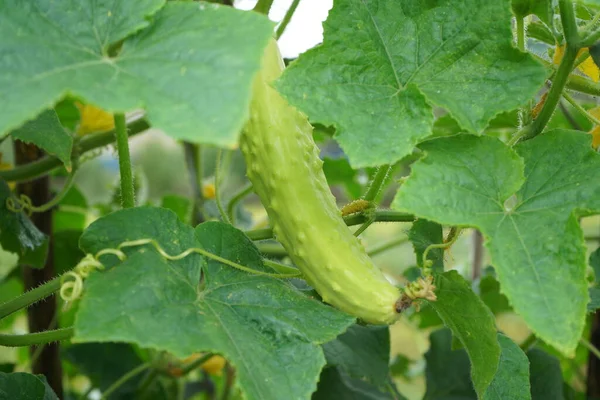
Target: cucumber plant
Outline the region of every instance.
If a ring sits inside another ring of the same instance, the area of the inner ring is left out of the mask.
[[[600,397],[598,375],[599,275],[598,218],[600,211],[600,132],[598,47],[600,42],[600,4],[592,0],[442,0],[431,2],[404,0],[335,0],[324,24],[323,42],[284,64],[278,48],[296,34],[289,24],[295,12],[311,5],[294,0],[277,27],[267,17],[281,1],[258,0],[253,10],[236,9],[232,1],[0,1],[0,399],[347,399],[551,399]]]

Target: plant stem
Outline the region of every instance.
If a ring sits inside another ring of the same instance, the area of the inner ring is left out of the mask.
[[[600,120],[596,118],[592,115],[586,110],[567,93],[565,91],[562,96],[575,108],[591,122],[596,125],[600,125]]]
[[[378,210],[373,212],[374,216],[374,222],[414,222],[414,216],[407,214],[390,210]],[[273,233],[271,227],[262,229],[247,231],[244,233],[252,240],[263,240],[273,238]],[[347,215],[344,218],[346,225],[351,226],[362,224],[368,220],[370,217],[362,213]]]
[[[192,225],[197,225],[205,220],[203,211],[204,203],[204,199],[202,189],[203,182],[202,159],[202,148],[200,145],[184,141],[184,149],[187,168],[190,178],[190,185],[192,189],[193,203],[193,208],[194,214],[192,218]]]
[[[582,337],[581,339],[580,337],[580,344],[581,344],[589,350],[596,358],[600,359],[600,351],[590,342],[586,339]]]
[[[563,59],[562,59],[545,102],[538,116],[531,125],[527,126],[521,130],[509,141],[509,145],[513,145],[522,140],[526,140],[531,139],[541,133],[550,119],[561,97],[563,91],[573,67],[574,62],[577,56],[578,49],[567,45]]]
[[[7,181],[18,181],[16,182],[31,180],[46,174],[64,164],[57,157],[51,156],[47,156],[39,160],[4,171],[0,171],[0,179]],[[77,142],[78,151],[81,155],[85,153],[108,145],[114,142],[115,138],[115,130],[87,135]],[[128,128],[130,137],[140,133],[148,129],[149,125],[147,121],[141,117],[129,123]]]
[[[278,243],[257,243],[257,247],[260,253],[271,257],[282,258],[288,256],[288,253],[282,245]]]
[[[25,293],[0,305],[0,320],[21,309],[26,307],[34,303],[51,295],[60,289],[61,284],[60,277],[57,277],[40,286]]]
[[[520,17],[516,17],[516,22],[517,44],[517,48],[523,52],[525,52],[525,29],[524,18]]]
[[[572,0],[559,0],[558,2],[559,4],[560,16],[563,28],[563,30],[567,47],[571,47],[574,49],[576,54],[580,48],[579,43],[578,27],[577,26],[574,8]]]
[[[481,275],[482,268],[483,254],[483,236],[479,230],[475,229],[473,232],[473,252],[472,275],[472,279],[474,280],[478,279]]]
[[[125,374],[108,388],[103,392],[101,399],[102,400],[108,399],[110,395],[118,389],[124,384],[128,381],[147,369],[151,367],[151,363],[145,363],[138,366]]]
[[[216,160],[214,179],[215,183],[214,182],[215,188],[215,201],[221,217],[224,222],[231,224],[231,221],[225,211],[221,201],[220,195],[221,163],[223,150],[219,149],[217,153]]]
[[[520,348],[525,352],[527,352],[530,348],[534,346],[537,341],[537,337],[532,333],[520,344]]]
[[[276,30],[276,36],[275,34],[276,39],[279,39],[283,34],[289,23],[299,4],[300,0],[293,0],[292,3],[283,18]]]
[[[227,213],[232,224],[236,223],[235,222],[235,208],[237,204],[245,198],[245,197],[253,192],[253,184],[249,184],[243,188],[233,195],[228,204],[227,209]]]
[[[274,0],[259,0],[253,10],[253,11],[268,15]]]
[[[116,113],[114,116],[115,128],[115,132],[119,162],[121,187],[121,200],[123,208],[131,208],[135,206],[134,193],[134,187],[132,169],[129,148],[127,129],[125,119],[125,115],[122,113]]]
[[[21,347],[44,344],[59,341],[66,340],[72,337],[74,333],[72,326],[71,328],[66,328],[19,335],[12,335],[0,334],[0,346],[13,347]]]
[[[406,243],[409,242],[409,238],[406,236],[401,236],[397,238],[381,244],[377,246],[367,250],[367,254],[372,257],[391,249]]]
[[[385,185],[386,179],[392,168],[390,165],[386,165],[379,167],[373,178],[369,187],[367,191],[363,197],[363,199],[370,202],[374,202],[382,189]]]

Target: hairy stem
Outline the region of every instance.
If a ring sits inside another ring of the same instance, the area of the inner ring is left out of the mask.
[[[379,167],[371,182],[371,183],[367,191],[363,197],[363,199],[370,202],[374,202],[384,186],[386,182],[386,179],[392,168],[390,165],[386,165]]]
[[[415,218],[409,214],[388,210],[379,210],[372,212],[374,216],[374,222],[413,222]],[[273,232],[271,228],[266,228],[262,229],[254,230],[244,232],[252,240],[264,240],[273,238]],[[362,213],[356,213],[344,217],[345,225],[352,226],[362,224],[369,220],[369,216]]]
[[[128,381],[151,367],[151,363],[145,363],[138,366],[125,374],[108,388],[103,392],[101,399],[102,400],[108,399],[111,394],[113,393]]]
[[[132,169],[129,148],[127,129],[125,119],[125,115],[122,113],[116,113],[114,116],[115,128],[115,132],[119,162],[120,171],[121,193],[121,202],[123,208],[131,208],[135,206],[134,193],[134,187]]]
[[[21,347],[44,344],[54,342],[70,339],[73,335],[74,331],[72,327],[66,328],[19,335],[10,335],[0,334],[0,346],[13,347]]]
[[[247,196],[253,192],[253,184],[249,184],[244,187],[235,194],[233,196],[230,200],[227,207],[227,214],[233,225],[235,222],[235,209],[237,204],[241,201]]]
[[[0,320],[21,309],[29,306],[51,295],[60,289],[61,284],[60,277],[57,277],[36,288],[24,293],[23,294],[0,305]]]
[[[204,221],[204,198],[202,190],[203,181],[202,158],[202,148],[200,145],[184,141],[184,150],[187,168],[190,178],[190,185],[192,189],[193,203],[193,210],[192,225],[196,225]]]
[[[215,191],[215,199],[218,210],[222,220],[227,223],[231,224],[231,220],[229,218],[223,207],[220,195],[221,171],[222,156],[223,150],[219,149],[217,153],[216,160],[214,179]]]

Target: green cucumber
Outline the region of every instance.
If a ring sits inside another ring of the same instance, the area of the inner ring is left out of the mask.
[[[401,292],[387,280],[383,274],[373,263],[358,240],[345,225],[324,175],[318,149],[312,138],[312,127],[305,116],[287,103],[271,85],[282,73],[284,65],[274,39],[265,51],[262,68],[255,80],[249,120],[241,137],[240,146],[246,160],[248,176],[267,211],[276,238],[282,244],[309,284],[315,288],[324,301],[351,315],[373,324],[391,324],[399,317]]]

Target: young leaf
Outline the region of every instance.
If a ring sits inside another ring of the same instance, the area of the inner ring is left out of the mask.
[[[7,0],[0,3],[0,54],[11,54],[0,59],[0,136],[21,124],[68,92],[110,112],[127,111],[145,106],[151,124],[176,138],[227,146],[234,145],[247,115],[253,77],[259,68],[263,50],[272,35],[272,24],[261,15],[205,3],[187,2],[170,2],[157,12],[164,0],[147,0],[132,2],[103,2],[72,0],[50,2],[42,0],[28,1]],[[28,51],[15,52],[20,47]]]
[[[197,352],[208,351],[222,354],[235,368],[240,387],[249,399],[267,400],[288,398],[291,392],[298,398],[306,398],[315,390],[319,372],[326,362],[319,344],[333,339],[355,321],[346,315],[303,294],[285,280],[249,274],[193,253],[178,261],[165,260],[151,245],[124,249],[128,255],[126,260],[103,272],[92,274],[88,279],[75,324],[75,341],[116,341],[136,343],[141,346],[168,351],[181,358]],[[258,270],[267,270],[256,247],[242,232],[226,224],[211,221],[200,225],[195,229],[182,223],[172,211],[157,208],[143,207],[115,212],[91,224],[82,237],[81,246],[86,252],[93,253],[105,248],[114,248],[124,241],[148,238],[156,239],[168,254],[178,254],[190,248],[199,247],[219,256]],[[101,259],[110,266],[108,256]]]
[[[42,268],[46,257],[47,245],[47,236],[40,232],[37,228],[23,212],[14,212],[6,208],[6,201],[12,194],[6,182],[0,180],[0,245],[6,251],[18,254],[20,258],[20,263],[26,263],[35,268]]]
[[[378,387],[383,386],[389,377],[390,340],[388,327],[352,325],[349,329],[334,340],[323,345],[323,349],[328,365],[336,367],[353,378],[366,380]]]
[[[0,400],[14,400],[18,399],[29,400],[58,400],[57,396],[49,386],[43,375],[34,375],[20,372],[16,373],[8,373],[0,372]]]
[[[63,162],[68,169],[71,165],[71,154],[73,143],[73,139],[71,135],[65,131],[61,124],[55,111],[53,109],[44,111],[34,119],[24,124],[10,133],[12,137],[28,143],[32,143],[50,154],[55,156]]]
[[[472,132],[481,132],[496,114],[516,108],[534,96],[542,85],[547,74],[543,67],[526,54],[519,52],[512,44],[510,4],[506,1],[468,0],[444,0],[435,2],[384,0],[337,0],[325,24],[324,43],[300,56],[297,62],[291,64],[277,86],[288,101],[306,113],[314,121],[336,126],[336,137],[355,168],[395,162],[412,151],[416,143],[431,134],[433,121],[431,103],[446,108],[462,127]]]
[[[421,145],[427,156],[413,165],[412,175],[401,187],[394,201],[394,207],[443,224],[476,227],[482,231],[502,288],[517,312],[523,316],[531,328],[544,340],[565,353],[572,354],[582,332],[588,299],[585,277],[585,253],[582,234],[576,216],[600,211],[600,183],[595,176],[600,167],[600,156],[591,149],[589,135],[565,130],[554,130],[517,146],[515,152],[496,139],[465,135],[432,140]]]
[[[500,348],[496,335],[495,321],[493,316],[482,301],[471,289],[469,283],[453,270],[437,276],[435,281],[437,300],[427,302],[438,314],[445,324],[459,340],[466,350],[472,365],[471,374],[474,388],[481,398],[496,374],[500,357]]]
[[[442,229],[442,226],[436,223],[422,219],[419,219],[414,222],[408,233],[409,238],[412,243],[415,252],[417,265],[423,269],[423,254],[427,248],[429,246],[433,244],[442,244],[444,241]],[[444,249],[436,249],[429,250],[428,257],[433,263],[431,267],[434,273],[443,273],[444,269]]]

